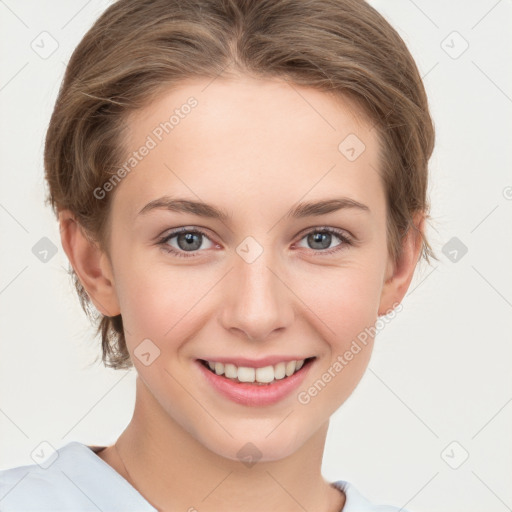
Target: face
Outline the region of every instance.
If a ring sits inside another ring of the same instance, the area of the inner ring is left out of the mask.
[[[367,334],[383,307],[383,287],[391,267],[387,252],[385,194],[378,172],[380,166],[377,133],[348,103],[316,90],[274,81],[241,78],[234,80],[194,81],[183,83],[129,118],[128,158],[137,150],[140,158],[113,191],[109,238],[112,286],[124,321],[128,350],[145,389],[168,420],[179,425],[203,446],[227,458],[237,459],[241,448],[259,451],[263,460],[276,460],[294,453],[327,424],[330,415],[346,400],[362,377],[372,350],[373,338]],[[174,112],[173,127],[164,124]]]

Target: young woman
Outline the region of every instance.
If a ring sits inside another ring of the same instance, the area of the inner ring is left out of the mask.
[[[312,511],[317,512],[399,510],[371,505],[348,481],[326,482],[320,471],[329,418],[353,392],[370,360],[377,317],[393,313],[407,291],[420,257],[435,257],[426,237],[428,163],[435,137],[423,86],[413,59],[395,30],[370,6],[361,0],[119,0],[106,10],[81,41],[70,60],[47,134],[45,160],[50,202],[59,218],[63,245],[73,269],[78,294],[87,313],[94,305],[105,365],[115,368],[135,367],[138,374],[133,419],[113,445],[98,448],[71,441],[44,463],[0,471],[0,510],[239,511]]]

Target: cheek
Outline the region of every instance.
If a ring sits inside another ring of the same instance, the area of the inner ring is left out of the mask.
[[[348,276],[341,291],[339,289],[337,300],[332,302],[330,306],[330,311],[335,334],[331,337],[333,348],[333,356],[341,354],[349,348],[353,341],[360,338],[374,323],[377,317],[381,290],[377,280],[373,279],[370,273],[365,271]]]
[[[321,269],[314,273],[304,274],[300,280],[296,281],[297,295],[302,298],[306,306],[304,310],[308,321],[317,327],[322,336],[331,348],[332,352],[344,351],[347,344],[363,330],[374,323],[377,317],[382,287],[381,271],[378,264],[369,265],[364,263],[348,262],[337,268],[329,267]]]
[[[208,292],[214,280],[209,278],[204,272],[200,273],[195,271],[192,267],[174,267],[163,262],[153,263],[144,262],[131,259],[130,263],[125,268],[122,278],[116,284],[122,314],[132,338],[152,338],[165,342],[172,337],[176,338],[176,334],[183,325],[193,323],[200,309],[199,302]]]
[[[357,264],[353,263],[349,266],[317,274],[315,278],[303,283],[303,287],[298,293],[308,305],[306,321],[315,328],[322,340],[325,352],[321,367],[306,382],[297,398],[299,403],[310,412],[320,416],[326,413],[332,414],[350,395],[362,377],[367,367],[373,347],[374,327],[377,318],[381,288],[381,272],[378,265]]]

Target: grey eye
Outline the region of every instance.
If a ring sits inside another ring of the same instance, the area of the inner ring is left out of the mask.
[[[341,244],[341,238],[337,235],[326,231],[319,231],[313,231],[306,235],[302,240],[306,240],[306,248],[319,250],[323,250],[328,249]],[[334,240],[333,241],[333,237],[339,239],[340,243],[331,246],[331,244]],[[301,246],[304,247],[304,245]]]

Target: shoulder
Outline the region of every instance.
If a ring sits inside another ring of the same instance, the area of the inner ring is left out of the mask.
[[[379,505],[372,503],[360,493],[358,489],[349,482],[343,480],[339,480],[333,483],[333,485],[340,489],[345,493],[346,501],[342,512],[412,512],[408,510],[400,507],[386,505]]]
[[[59,473],[54,471],[45,473],[36,465],[28,465],[0,471],[0,510],[3,512],[11,512],[25,510],[52,510],[45,505],[53,504],[57,507],[65,504],[65,497],[68,493],[66,489],[70,486],[64,480],[64,473]]]
[[[61,464],[57,462],[60,454],[58,449],[44,464],[33,464],[16,467],[0,471],[0,510],[5,511],[30,509],[46,503],[54,503],[57,507],[64,503],[62,490],[68,486],[69,482],[66,482],[66,474]],[[66,447],[66,456],[75,447]]]
[[[104,462],[86,445],[76,442],[71,442],[52,453],[53,455],[39,464],[33,464],[0,470],[0,511],[5,512],[47,512],[68,511],[83,512],[103,510],[107,511],[127,511],[131,510],[148,511],[154,510],[130,484]]]

